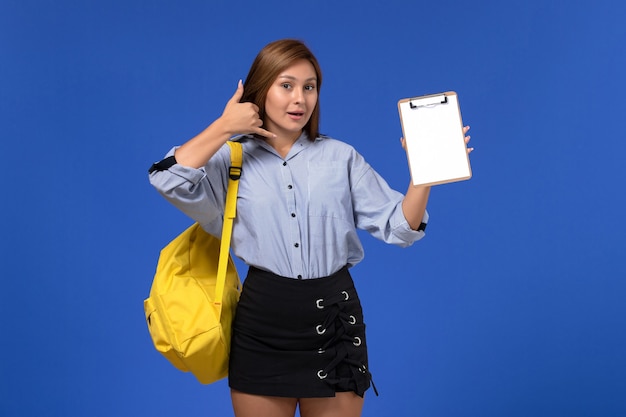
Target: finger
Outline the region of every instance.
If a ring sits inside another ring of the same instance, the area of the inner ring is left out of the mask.
[[[277,136],[277,135],[262,128],[258,128],[255,130],[255,134],[256,133],[267,138],[276,138]]]
[[[465,134],[469,131],[470,127],[471,126],[464,126],[463,129],[463,134]]]
[[[406,150],[406,141],[404,137],[402,137],[400,138],[401,144],[403,149]]]
[[[244,92],[244,89],[242,80],[239,80],[236,92],[234,94],[229,101],[229,103],[236,103],[240,102]]]
[[[469,143],[469,142],[471,138],[472,137],[468,135],[468,136],[465,137],[465,142],[466,144]]]
[[[467,148],[467,152],[468,156],[472,151],[473,153],[474,148]]]

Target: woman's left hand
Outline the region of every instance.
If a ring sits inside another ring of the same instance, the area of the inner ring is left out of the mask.
[[[465,126],[463,129],[463,133],[465,136],[465,142],[466,146],[467,146],[471,138],[471,136],[467,135],[468,130],[469,132],[470,126]],[[467,147],[467,153],[470,154],[474,149],[473,147]]]

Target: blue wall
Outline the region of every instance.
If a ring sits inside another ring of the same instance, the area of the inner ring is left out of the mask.
[[[290,36],[304,39],[319,57],[325,77],[322,93],[322,131],[354,145],[394,188],[404,191],[409,180],[396,105],[400,98],[449,90],[458,91],[464,121],[471,126],[473,179],[433,188],[429,205],[431,219],[426,239],[408,249],[392,248],[363,234],[367,258],[353,270],[367,318],[371,368],[381,397],[367,396],[364,416],[502,417],[626,416],[626,369],[624,228],[624,123],[626,3],[616,1],[564,2],[432,1],[341,2],[117,1],[97,2],[4,0],[0,5],[0,131],[3,153],[1,238],[2,286],[0,293],[0,415],[85,417],[197,415],[232,416],[226,382],[201,387],[191,375],[179,373],[153,349],[143,317],[142,302],[148,293],[159,249],[191,222],[149,187],[146,169],[172,146],[193,136],[218,116],[259,49],[271,40]]]

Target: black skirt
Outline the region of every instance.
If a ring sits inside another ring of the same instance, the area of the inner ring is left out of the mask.
[[[229,387],[248,394],[297,398],[332,397],[338,392],[352,391],[362,397],[370,385],[371,377],[368,368],[365,328],[361,305],[348,269],[344,268],[329,277],[303,280],[282,277],[256,268],[250,268],[244,284],[241,296],[234,319],[229,369]]]

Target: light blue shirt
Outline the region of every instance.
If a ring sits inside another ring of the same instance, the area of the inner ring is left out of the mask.
[[[352,266],[363,260],[364,253],[356,229],[363,229],[382,241],[405,247],[422,238],[425,232],[412,230],[404,217],[401,206],[404,195],[391,189],[386,182],[353,147],[343,142],[323,136],[311,142],[304,134],[295,142],[285,159],[263,140],[248,136],[236,138],[243,145],[243,172],[240,180],[237,204],[237,216],[234,222],[231,246],[234,254],[247,264],[282,276],[306,279],[331,275],[345,265]],[[208,232],[218,237],[221,233],[230,161],[230,149],[225,144],[208,162],[205,167],[197,169],[175,164],[167,170],[153,172],[150,176],[151,183],[164,197],[198,223]],[[429,221],[427,212],[422,222]],[[166,155],[173,155],[175,148]]]

